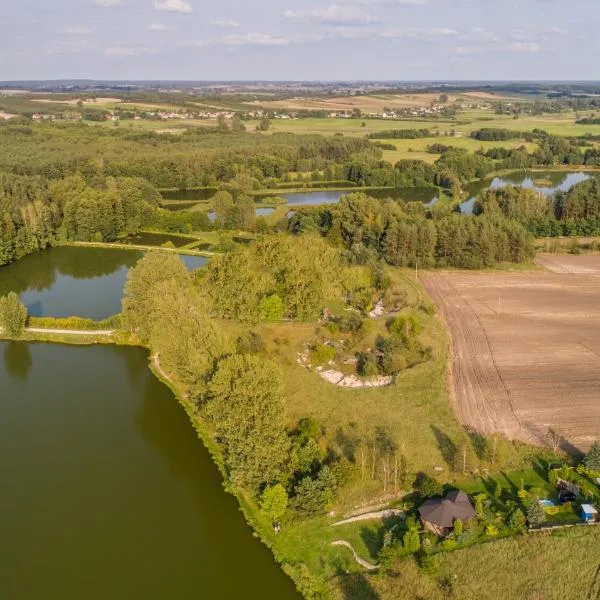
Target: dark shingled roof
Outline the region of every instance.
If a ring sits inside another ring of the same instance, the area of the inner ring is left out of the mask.
[[[452,528],[455,520],[467,521],[475,516],[475,511],[467,495],[463,491],[455,490],[448,493],[444,499],[431,499],[426,501],[418,510],[422,519],[442,528]]]

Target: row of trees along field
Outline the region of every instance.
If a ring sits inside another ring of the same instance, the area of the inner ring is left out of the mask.
[[[596,176],[576,185],[566,192],[557,192],[552,201],[540,194],[532,190],[514,187],[486,191],[478,198],[474,207],[475,214],[491,217],[502,216],[522,225],[535,236],[575,236],[596,235],[600,234],[600,181]]]
[[[472,218],[457,214],[451,202],[441,201],[430,209],[418,202],[402,204],[389,200],[377,200],[360,193],[353,193],[343,198],[338,205],[325,208],[302,208],[290,219],[289,228],[293,233],[319,232],[332,243],[345,249],[352,262],[362,264],[381,258],[391,265],[402,266],[480,268],[502,262],[523,262],[533,257],[532,236],[521,223],[500,213],[486,214]]]
[[[288,504],[300,514],[324,513],[332,503],[336,489],[343,483],[345,464],[342,456],[324,446],[319,425],[307,418],[292,426],[286,414],[280,366],[264,352],[264,341],[241,323],[248,322],[287,320],[313,320],[318,316],[327,298],[346,298],[363,285],[376,292],[370,279],[356,278],[342,253],[317,235],[309,239],[282,234],[220,256],[210,263],[206,275],[190,274],[177,256],[165,253],[147,253],[131,271],[126,284],[123,311],[125,325],[160,358],[160,364],[184,386],[222,451],[226,475],[232,483],[254,495],[273,520],[279,519]],[[225,328],[223,318],[230,322]]]

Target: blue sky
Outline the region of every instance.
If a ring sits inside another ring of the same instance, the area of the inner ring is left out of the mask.
[[[598,79],[600,0],[337,0],[334,4],[317,0],[245,0],[212,2],[202,0],[5,0],[0,3],[0,80],[72,78],[225,80],[230,79],[339,79],[395,79],[400,80],[459,79]]]

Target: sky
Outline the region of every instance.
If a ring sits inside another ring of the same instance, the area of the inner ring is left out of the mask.
[[[334,3],[318,0],[89,0],[1,0],[0,5],[0,80],[68,79],[271,80],[599,80],[600,35],[596,32],[600,21],[600,0],[338,0]]]

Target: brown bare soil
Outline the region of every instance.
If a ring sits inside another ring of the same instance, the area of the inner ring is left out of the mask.
[[[486,434],[498,432],[512,439],[547,444],[551,442],[550,430],[560,434],[562,448],[585,450],[600,436],[600,256],[553,255],[540,257],[537,262],[551,271],[508,273],[467,273],[459,272],[426,274],[423,279],[424,286],[439,307],[451,333],[451,387],[458,416],[464,425]]]

